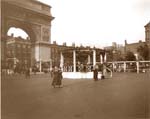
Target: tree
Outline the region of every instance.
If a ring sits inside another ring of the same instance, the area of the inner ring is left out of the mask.
[[[135,54],[134,56],[133,52],[129,51],[126,53],[125,59],[128,61],[135,61],[136,59]]]
[[[107,52],[107,61],[111,62],[112,60],[113,62],[113,50],[111,49],[109,49],[105,52]]]
[[[139,54],[143,59],[144,60],[150,60],[150,49],[147,44],[144,44],[144,46],[142,45],[137,48],[137,51]]]
[[[120,50],[116,50],[111,49],[107,50],[107,61],[124,61],[124,57],[121,51]]]

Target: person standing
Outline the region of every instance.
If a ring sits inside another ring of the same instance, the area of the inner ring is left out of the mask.
[[[59,85],[59,89],[62,84],[62,78],[63,80],[62,72],[61,68],[59,68],[58,73],[58,78],[57,85]]]
[[[30,78],[30,68],[26,67],[25,72],[25,74],[26,78]]]
[[[94,81],[97,81],[98,79],[98,71],[96,67],[94,67],[93,71],[93,75]]]
[[[36,65],[34,65],[33,68],[34,75],[36,75],[37,69]]]
[[[57,82],[58,76],[58,69],[55,65],[53,72],[52,73],[52,77],[53,81],[52,82],[52,86],[55,88]]]
[[[53,75],[52,80],[53,78],[52,85],[55,89],[56,86],[59,86],[59,89],[62,83],[62,73],[61,69],[56,66],[54,68]]]

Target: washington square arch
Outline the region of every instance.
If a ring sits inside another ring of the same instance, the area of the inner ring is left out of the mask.
[[[7,35],[9,29],[13,27],[22,29],[23,30],[28,34],[29,38],[28,37],[30,44],[30,58],[31,62],[30,63],[30,67],[36,60],[36,62],[40,62],[40,60],[46,61],[50,61],[50,47],[49,47],[51,40],[51,22],[54,18],[51,14],[51,7],[45,4],[35,0],[2,0],[2,5],[1,3],[2,9],[2,27],[1,25],[2,35],[1,39],[2,47],[2,64],[4,64],[6,63],[8,59],[7,56],[7,52],[8,48],[7,47],[8,41],[9,39],[15,39],[14,40],[14,42],[19,42],[20,40],[17,41],[18,38],[10,38],[12,37]],[[11,41],[11,45],[12,43],[13,40]],[[23,49],[19,49],[17,50],[21,50]],[[15,58],[13,57],[12,57],[13,59]],[[13,37],[13,33],[12,36]]]

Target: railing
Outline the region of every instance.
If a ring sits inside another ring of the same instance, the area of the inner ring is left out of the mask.
[[[103,73],[105,76],[105,74],[109,74],[110,77],[112,77],[112,72],[138,72],[136,73],[144,72],[142,73],[150,72],[150,61],[117,61],[113,62],[109,62],[105,63],[104,62],[105,68],[103,67],[101,63],[97,63],[97,65],[101,67],[98,67],[98,70],[98,71]],[[76,72],[82,72],[84,73],[88,72],[92,72],[94,68],[93,69],[93,65],[77,65],[76,68]],[[65,65],[67,66],[63,66],[62,70],[67,73],[68,72],[74,72],[73,69],[75,68],[71,65]],[[2,69],[1,72],[2,74],[6,74],[10,75],[15,73],[13,69]]]
[[[109,72],[113,71],[111,72],[137,72],[137,73],[141,72],[145,72],[150,71],[150,61],[116,61],[112,62],[107,62],[105,63],[106,67],[106,68]],[[89,72],[93,71],[93,65],[84,65],[80,66],[76,66],[76,72]],[[74,69],[72,65],[67,65],[69,66],[64,66],[63,68],[63,72],[73,72],[73,68]],[[97,65],[98,65],[102,63],[97,63]]]
[[[150,71],[150,61],[116,61],[114,62],[108,62],[106,63],[110,65],[109,66],[112,70],[114,72],[135,72],[139,73],[142,72],[146,72]]]
[[[93,70],[93,66],[91,65],[84,65],[82,66],[76,66],[76,72],[91,72]],[[74,65],[70,65],[66,66],[63,66],[63,70],[62,68],[63,72],[73,72],[74,67],[72,66]]]

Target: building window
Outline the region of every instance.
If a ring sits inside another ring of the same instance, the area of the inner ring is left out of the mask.
[[[28,46],[29,50],[31,47],[32,46]]]
[[[17,44],[17,47],[20,48],[22,46],[19,44]]]
[[[23,45],[23,48],[26,48],[26,45]]]

